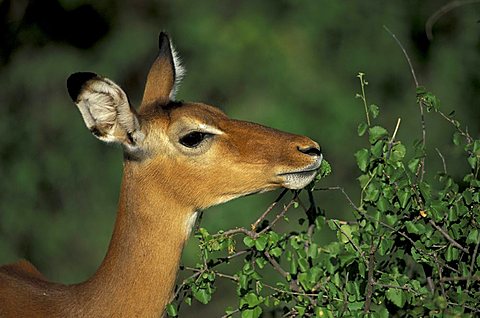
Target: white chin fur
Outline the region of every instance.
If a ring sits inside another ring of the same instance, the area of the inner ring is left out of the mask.
[[[186,238],[188,239],[192,231],[193,227],[195,224],[197,218],[198,212],[194,212],[191,216],[190,215],[186,221],[185,226]]]
[[[284,187],[290,189],[301,189],[308,185],[315,177],[317,173],[315,171],[313,172],[303,172],[291,174],[289,174],[285,176],[285,181],[283,184]]]

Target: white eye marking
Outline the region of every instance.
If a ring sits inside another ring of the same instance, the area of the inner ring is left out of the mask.
[[[200,123],[199,126],[199,130],[216,135],[220,135],[225,133],[219,129],[208,125],[203,123]]]

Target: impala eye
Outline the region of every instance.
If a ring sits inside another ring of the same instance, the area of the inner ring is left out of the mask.
[[[190,148],[194,148],[198,146],[202,141],[211,136],[212,136],[212,134],[204,132],[195,131],[187,134],[180,138],[179,141],[183,146]]]

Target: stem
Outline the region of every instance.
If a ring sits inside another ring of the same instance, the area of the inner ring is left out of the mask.
[[[361,98],[363,102],[365,110],[367,121],[368,126],[370,127],[371,125],[367,104],[365,90],[365,86],[367,83],[364,79],[364,73],[359,73],[357,76],[360,80],[362,94],[357,96]]]

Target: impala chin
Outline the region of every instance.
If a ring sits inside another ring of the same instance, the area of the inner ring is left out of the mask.
[[[283,173],[278,175],[284,178],[283,187],[290,189],[301,189],[308,185],[314,179],[317,174],[323,158],[324,157],[320,154],[315,162],[301,169]]]

